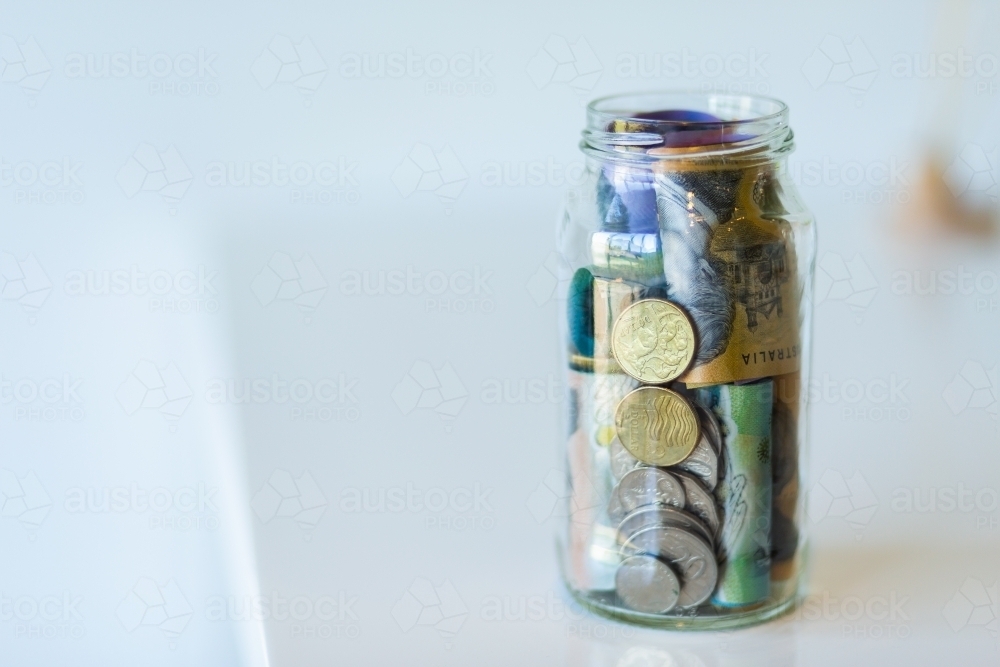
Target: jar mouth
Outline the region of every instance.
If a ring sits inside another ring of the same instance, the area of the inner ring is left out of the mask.
[[[709,156],[731,156],[790,151],[792,147],[792,134],[788,121],[788,107],[780,100],[764,96],[690,91],[660,91],[655,92],[613,95],[594,100],[587,106],[587,126],[583,133],[582,150],[603,159],[643,162]]]

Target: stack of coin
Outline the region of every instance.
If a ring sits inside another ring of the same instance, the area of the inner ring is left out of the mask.
[[[624,558],[623,565],[630,563],[636,557],[644,557],[645,562],[655,559],[663,568],[671,571],[679,581],[679,589],[675,604],[678,609],[689,609],[697,607],[708,601],[716,587],[718,578],[718,567],[715,555],[709,543],[695,532],[665,523],[659,523],[639,529],[629,536],[620,549]],[[628,606],[638,611],[648,611],[639,606],[647,603],[650,598],[666,599],[661,590],[665,584],[650,588],[651,595],[642,596],[626,584],[623,591],[621,583],[628,584],[631,577],[621,577],[621,565],[615,580],[619,599]],[[658,613],[666,613],[672,609],[668,608]],[[662,577],[662,581],[667,581],[668,577]]]
[[[670,570],[680,583],[680,594],[675,603],[679,608],[695,607],[707,601],[717,585],[718,570],[714,549],[716,529],[691,512],[681,509],[692,502],[686,484],[682,478],[657,468],[637,468],[626,475],[617,488],[617,496],[611,496],[617,515],[626,512],[618,524],[617,538],[621,546],[622,563],[616,576],[616,591],[621,601],[632,609],[649,613],[667,613],[673,606],[657,611],[650,610],[642,601],[648,598],[635,591],[635,575],[622,576],[622,569],[639,555],[646,558],[647,568]],[[664,579],[658,578],[649,594],[658,599],[661,594],[654,589],[668,585]],[[648,559],[657,559],[662,565],[649,564]]]
[[[612,525],[616,525],[622,560],[614,583],[620,603],[639,612],[660,613],[696,607],[709,600],[717,584],[718,570],[715,549],[721,523],[720,510],[712,493],[719,479],[720,429],[711,413],[691,403],[681,391],[665,386],[684,373],[696,355],[696,342],[692,325],[684,310],[663,299],[642,299],[625,309],[617,318],[611,340],[613,355],[624,372],[644,384],[623,397],[615,414],[616,436],[609,445],[611,475],[618,481],[609,498],[607,514]]]

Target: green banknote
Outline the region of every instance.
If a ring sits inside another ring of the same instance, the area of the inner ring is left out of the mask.
[[[771,429],[773,382],[769,380],[747,385],[719,385],[697,390],[699,400],[719,417],[724,435],[721,456],[724,474],[715,494],[723,510],[723,523],[719,542],[720,578],[712,603],[725,607],[741,607],[761,602],[770,595],[770,542],[772,508]]]

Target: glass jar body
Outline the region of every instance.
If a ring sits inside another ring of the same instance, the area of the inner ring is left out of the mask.
[[[561,321],[568,399],[565,456],[569,491],[558,542],[563,577],[571,595],[594,612],[654,627],[718,629],[755,623],[777,616],[795,605],[802,577],[804,550],[802,472],[807,429],[805,388],[808,384],[815,225],[796,192],[786,165],[792,139],[783,118],[762,121],[753,111],[719,122],[720,104],[707,98],[694,104],[714,110],[709,121],[664,127],[653,114],[592,113],[583,146],[587,162],[583,182],[569,194],[557,237],[568,287]],[[741,129],[755,122],[753,134]]]

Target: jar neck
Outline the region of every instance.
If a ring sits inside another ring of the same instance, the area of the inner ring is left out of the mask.
[[[717,168],[722,165],[745,167],[778,162],[794,149],[793,133],[788,123],[788,109],[781,101],[766,97],[696,93],[644,93],[603,98],[591,103],[587,110],[587,123],[580,146],[585,154],[598,161],[628,164],[636,168],[687,169],[703,165],[707,168]]]

